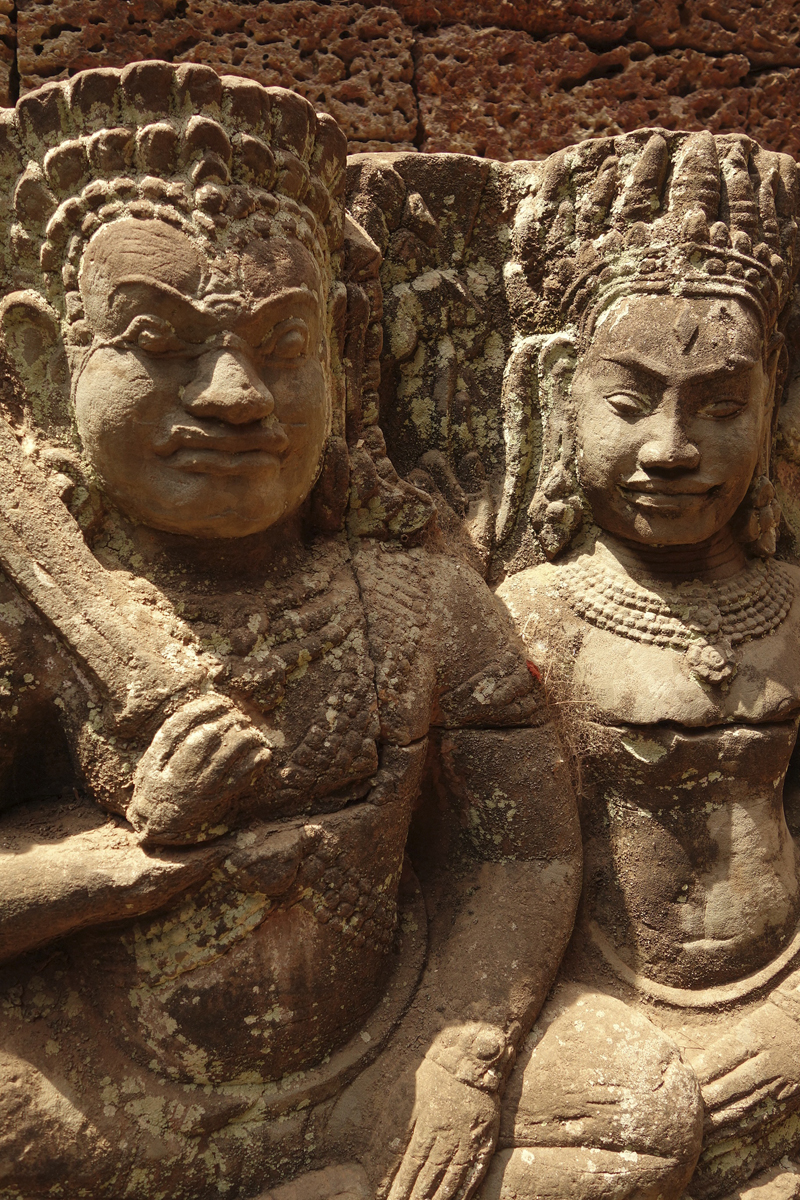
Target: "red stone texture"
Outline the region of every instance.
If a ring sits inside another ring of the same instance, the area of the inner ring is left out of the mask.
[[[546,37],[570,32],[592,44],[609,44],[624,38],[633,26],[634,6],[630,0],[394,0],[393,5],[409,24],[424,28],[455,23],[461,23],[480,28],[495,26],[525,31],[537,37]]]
[[[425,151],[463,151],[500,159],[538,158],[584,138],[609,136],[648,125],[687,130],[746,131],[768,148],[800,155],[800,128],[796,120],[800,90],[800,70],[791,68],[753,74],[747,57],[731,54],[715,57],[682,48],[655,55],[643,41],[597,52],[571,34],[541,42],[521,31],[477,30],[461,24],[418,36],[416,46],[416,84]]]
[[[12,0],[0,0],[0,106],[10,104],[11,100],[11,78],[14,66],[16,47],[16,32],[13,23],[14,5]]]
[[[703,0],[640,0],[634,6],[634,20],[631,32],[654,49],[689,48],[708,53],[737,53],[746,55],[753,67],[800,66],[800,6],[796,0],[717,0],[710,2]]]
[[[528,32],[539,39],[571,32],[589,45],[604,47],[624,39],[645,41],[655,50],[687,48],[709,53],[741,53],[755,66],[800,66],[800,6],[796,0],[716,0],[522,0],[395,0],[393,5],[408,23],[423,29],[457,23],[479,28],[494,26]]]
[[[64,78],[90,66],[116,66],[149,58],[210,63],[221,72],[251,77],[266,85],[291,86],[338,120],[356,149],[409,149],[416,133],[416,103],[412,87],[412,31],[392,8],[354,3],[324,5],[310,0],[290,0],[286,3],[232,3],[225,0],[63,0],[53,3],[25,0],[18,8],[19,70],[22,92],[51,80]]]
[[[207,62],[221,70],[295,88],[342,123],[353,151],[372,149],[452,150],[503,158],[540,157],[586,136],[603,136],[644,126],[748,132],[768,147],[800,154],[800,133],[795,131],[800,93],[800,0],[481,0],[331,0],[330,4],[307,0],[27,0],[0,0],[0,103],[14,102],[16,67],[21,92],[88,67],[153,58]],[[14,38],[20,43],[15,69]]]

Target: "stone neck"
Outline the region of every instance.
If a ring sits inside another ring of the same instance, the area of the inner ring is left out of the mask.
[[[174,534],[130,523],[118,513],[111,513],[109,522],[113,535],[106,540],[110,547],[114,547],[113,526],[117,528],[134,551],[129,560],[140,564],[139,569],[154,580],[170,578],[174,584],[182,577],[189,583],[201,579],[213,589],[229,590],[271,580],[277,583],[294,573],[306,560],[309,540],[301,515],[297,514],[261,533],[241,538],[203,539]],[[102,544],[106,539],[101,538],[98,547],[102,558]]]
[[[598,540],[600,544],[622,570],[634,576],[643,576],[675,584],[694,581],[711,583],[727,579],[747,568],[747,558],[741,546],[734,538],[728,526],[705,541],[690,545],[662,546],[648,545],[620,538],[604,531]]]

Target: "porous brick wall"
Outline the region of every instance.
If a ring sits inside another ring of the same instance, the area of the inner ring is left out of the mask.
[[[800,0],[514,0],[395,0],[391,3],[301,0],[243,2],[224,0],[17,0],[0,0],[0,99],[6,103],[45,81],[64,78],[88,66],[115,65],[151,57],[210,63],[223,72],[248,75],[268,84],[292,85],[342,123],[353,149],[454,150],[504,159],[539,157],[587,136],[606,136],[642,126],[748,132],[768,148],[800,154]]]

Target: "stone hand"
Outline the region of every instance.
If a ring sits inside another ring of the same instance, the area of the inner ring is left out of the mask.
[[[426,1058],[418,1070],[416,1078],[416,1100],[411,1119],[411,1136],[399,1167],[390,1185],[386,1184],[378,1190],[378,1200],[468,1200],[481,1180],[494,1150],[498,1131],[500,1104],[498,1094],[484,1091],[454,1077],[438,1063]]]
[[[800,1085],[800,1026],[773,1003],[767,1002],[712,1045],[692,1063],[699,1081],[706,1112],[706,1135],[729,1133],[732,1128],[740,1133],[751,1127],[765,1128],[784,1113],[796,1109]]]
[[[230,700],[220,695],[213,694],[199,697],[186,703],[164,722],[138,764],[134,777],[134,795],[126,815],[143,842],[169,845],[192,844],[218,836],[232,802],[254,783],[272,757],[262,734]]]

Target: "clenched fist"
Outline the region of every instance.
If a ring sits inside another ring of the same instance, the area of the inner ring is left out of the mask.
[[[208,694],[189,701],[164,722],[138,764],[134,776],[134,794],[126,815],[143,842],[168,845],[183,845],[206,841],[225,831],[225,818],[235,799],[254,784],[272,757],[264,736],[230,700],[217,694]]]

